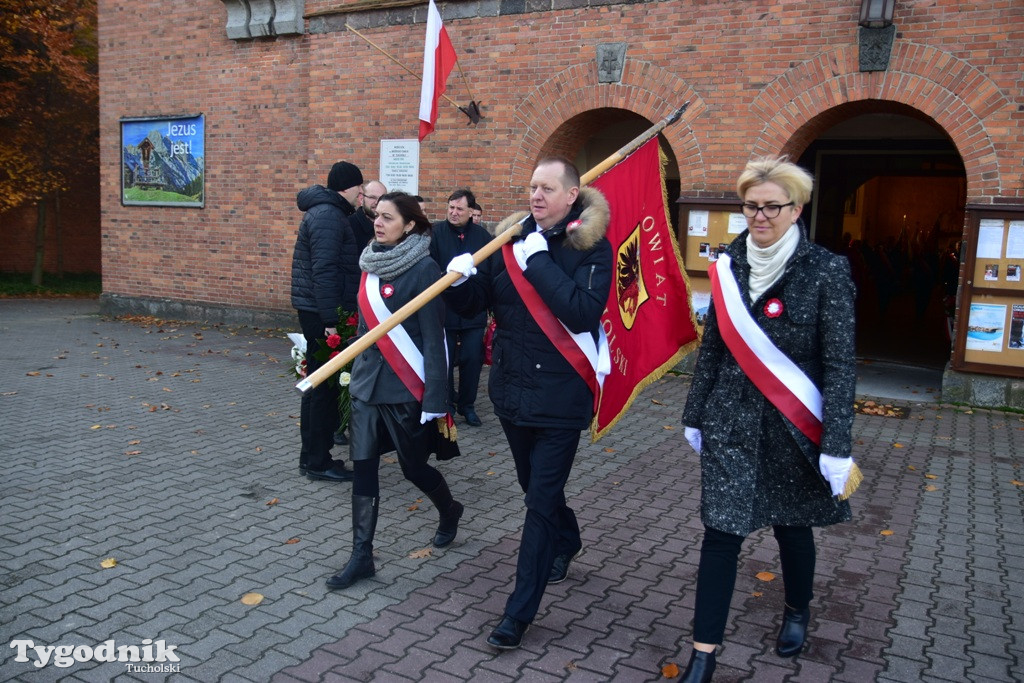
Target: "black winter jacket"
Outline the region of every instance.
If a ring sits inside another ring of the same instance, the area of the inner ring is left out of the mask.
[[[587,430],[593,417],[593,395],[589,387],[542,331],[512,283],[500,250],[478,267],[478,273],[461,285],[445,290],[445,301],[467,316],[492,308],[497,323],[489,381],[489,392],[497,415],[519,426]],[[583,188],[580,196],[569,215],[560,223],[544,232],[549,249],[532,255],[523,274],[557,318],[573,333],[590,332],[597,339],[600,322],[612,286],[613,264],[611,245],[605,237],[609,218],[608,203],[597,189]],[[501,222],[493,231],[497,235],[523,218],[523,214],[516,214]],[[535,231],[536,224],[531,215],[523,221],[522,236]]]
[[[294,309],[318,313],[326,328],[336,326],[338,319],[338,306],[349,312],[356,310],[356,297],[360,273],[358,265],[359,253],[347,218],[354,210],[350,203],[337,193],[317,184],[299,192],[296,206],[305,213],[300,225],[293,253],[291,287],[291,302]]]
[[[470,221],[461,228],[455,228],[447,219],[433,223],[430,250],[430,255],[444,271],[453,257],[465,253],[474,253],[490,242],[491,236],[483,227]],[[460,329],[483,328],[487,323],[487,312],[483,311],[465,318],[449,308],[446,312],[445,329]]]

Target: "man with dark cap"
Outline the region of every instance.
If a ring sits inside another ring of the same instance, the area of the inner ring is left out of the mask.
[[[353,214],[362,191],[363,178],[359,169],[348,161],[334,163],[329,173],[326,188],[317,184],[299,192],[296,204],[305,214],[300,225],[293,255],[291,286],[291,302],[297,313],[307,347],[307,373],[312,373],[322,365],[314,356],[320,345],[319,341],[337,333],[338,307],[354,312],[359,281],[358,250],[347,218]],[[333,461],[330,453],[334,433],[340,422],[337,385],[326,382],[302,395],[300,419],[301,446],[299,471],[312,479],[335,481],[351,481],[352,474],[341,461]]]
[[[483,341],[487,318],[486,310],[465,318],[450,309],[446,312],[445,332],[449,350],[449,393],[453,410],[464,417],[468,425],[475,427],[481,426],[482,422],[475,411],[475,403],[483,361]],[[448,198],[447,219],[433,224],[430,254],[443,269],[456,255],[476,252],[491,240],[490,234],[472,221],[470,207],[477,202],[474,195],[469,189],[456,189]],[[457,388],[454,379],[454,367],[459,366],[459,376]]]

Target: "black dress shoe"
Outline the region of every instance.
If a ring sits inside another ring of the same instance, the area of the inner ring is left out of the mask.
[[[787,605],[784,609],[783,620],[777,640],[776,649],[777,655],[781,657],[792,657],[800,653],[805,643],[810,614],[809,607],[802,610],[794,610]]]
[[[679,683],[709,683],[712,679],[713,673],[716,667],[716,656],[714,652],[705,652],[692,649],[691,656],[688,664]]]
[[[300,464],[299,469],[300,476],[302,476],[306,475],[307,471],[308,471],[306,466]]]
[[[465,418],[467,424],[476,427],[482,426],[482,422],[476,413],[474,408],[470,407],[465,409],[464,411],[459,411],[461,415]]]
[[[569,566],[574,559],[579,556],[582,551],[582,547],[574,553],[566,553],[558,555],[555,558],[547,581],[548,585],[562,583],[567,577]]]
[[[344,468],[333,467],[323,471],[316,471],[309,469],[306,471],[306,475],[309,479],[316,480],[321,480],[339,482],[348,482],[353,480],[353,472]]]
[[[344,433],[344,431],[339,431],[334,434],[333,441],[334,444],[343,446],[349,444],[349,440]]]
[[[491,633],[487,639],[487,643],[492,646],[499,649],[505,650],[518,648],[522,641],[523,636],[529,627],[530,623],[520,621],[505,615],[497,627]]]

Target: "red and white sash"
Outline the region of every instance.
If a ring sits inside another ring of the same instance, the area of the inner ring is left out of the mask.
[[[595,412],[597,408],[604,379],[610,372],[611,368],[609,347],[603,327],[599,326],[599,339],[596,343],[591,332],[573,333],[556,317],[533,286],[525,277],[522,268],[515,257],[512,244],[507,243],[502,248],[502,255],[513,284],[526,305],[528,311],[551,343],[557,349],[589,386],[593,394]]]
[[[731,270],[731,258],[727,255],[721,255],[709,273],[719,330],[724,341],[746,375],[775,407],[814,443],[820,445],[822,430],[822,394],[801,369],[778,348],[756,322],[743,302],[739,287]]]
[[[400,323],[392,329],[376,343],[387,363],[418,402],[422,403],[425,386],[424,356]],[[380,292],[379,275],[363,272],[358,297],[359,310],[369,329],[376,327],[392,314],[385,304]]]

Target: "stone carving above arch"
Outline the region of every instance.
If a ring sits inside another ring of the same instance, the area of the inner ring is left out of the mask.
[[[703,187],[703,167],[701,151],[689,122],[702,115],[706,109],[702,99],[689,85],[674,74],[647,62],[632,60],[626,57],[619,83],[600,83],[597,62],[592,60],[571,65],[538,86],[525,96],[513,114],[525,132],[510,167],[510,184],[517,186],[530,177],[535,160],[545,153],[545,145],[560,127],[575,116],[597,109],[612,108],[633,112],[653,122],[660,121],[686,102],[691,103],[681,119],[662,131],[676,157],[681,175],[693,179],[693,185]]]
[[[949,136],[962,158],[967,173],[968,201],[989,201],[1003,191],[1001,179],[1007,177],[1007,169],[1000,170],[1000,160],[986,128],[986,119],[997,118],[1012,105],[999,87],[982,72],[965,61],[931,46],[897,42],[888,72],[859,72],[856,46],[843,46],[823,53],[790,69],[764,88],[751,105],[751,111],[765,122],[752,155],[787,153],[797,157],[811,139],[824,130],[828,117],[818,117],[824,112],[843,104],[866,100],[899,102],[927,115]],[[808,130],[808,123],[818,118],[821,128]]]

